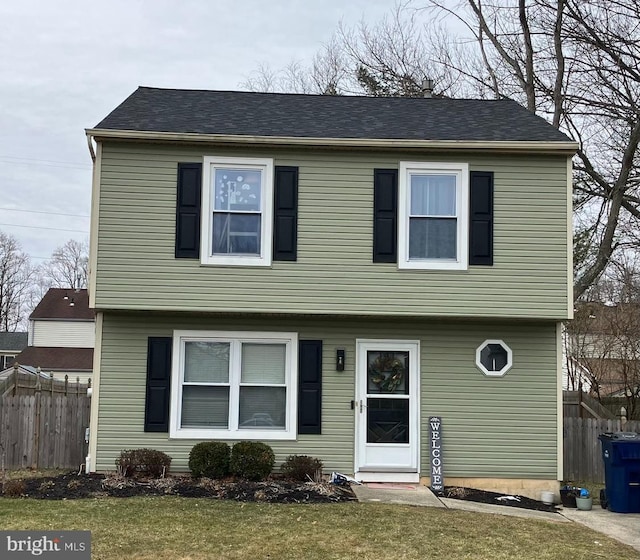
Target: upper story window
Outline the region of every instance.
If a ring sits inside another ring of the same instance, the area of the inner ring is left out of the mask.
[[[399,253],[398,268],[415,269],[467,269],[468,223],[468,164],[462,163],[416,162],[401,162],[399,176]]]
[[[203,202],[201,248],[202,264],[240,265],[249,266],[270,266],[271,260],[273,209],[273,161],[269,159],[222,157],[204,157],[203,168]]]

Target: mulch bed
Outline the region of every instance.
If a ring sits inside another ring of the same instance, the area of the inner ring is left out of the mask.
[[[558,511],[554,505],[547,505],[540,501],[523,496],[517,495],[508,495],[469,488],[457,487],[445,487],[442,497],[471,501],[475,502],[534,510],[546,512],[557,513]]]
[[[186,476],[171,476],[160,479],[136,479],[110,475],[65,473],[54,477],[32,478],[25,478],[22,497],[50,500],[62,500],[86,498],[148,496],[158,496],[167,495],[194,498],[207,498],[233,500],[245,502],[290,503],[331,503],[357,500],[348,486],[338,486],[323,482],[319,483],[311,482],[306,483],[294,482],[274,478],[263,482],[253,482],[241,480],[228,480],[196,479]]]

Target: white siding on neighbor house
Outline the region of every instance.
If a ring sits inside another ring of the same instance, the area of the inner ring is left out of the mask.
[[[92,348],[95,346],[95,321],[37,320],[32,320],[30,327],[33,333],[32,340],[30,345],[38,347]]]

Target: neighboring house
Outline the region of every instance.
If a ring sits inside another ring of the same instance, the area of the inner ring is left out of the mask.
[[[152,447],[172,455],[174,471],[186,470],[190,449],[201,440],[262,440],[273,447],[278,465],[291,453],[321,458],[325,469],[352,474],[362,481],[414,481],[431,476],[430,417],[442,417],[442,470],[447,482],[535,494],[542,488],[555,488],[562,477],[562,322],[572,317],[571,160],[577,145],[541,119],[512,101],[346,97],[139,88],[88,134],[95,144],[91,250],[90,305],[97,311],[89,470],[108,471],[123,448]]]
[[[569,383],[574,385],[582,379],[584,390],[595,396],[604,397],[625,395],[636,398],[640,397],[640,306],[636,303],[626,303],[615,305],[596,302],[583,302],[576,305],[575,319],[566,328],[566,365]]]
[[[0,371],[12,366],[15,361],[16,356],[27,346],[28,336],[26,332],[0,332]]]
[[[15,359],[21,365],[38,367],[44,372],[51,373],[55,379],[64,379],[66,374],[73,383],[79,378],[84,383],[92,376],[94,347],[95,343],[95,315],[93,310],[89,309],[87,289],[80,290],[56,288],[50,288],[29,317],[28,346]]]

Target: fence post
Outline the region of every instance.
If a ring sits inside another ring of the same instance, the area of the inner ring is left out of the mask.
[[[17,393],[18,375],[19,364],[16,362],[14,362],[13,383],[12,396],[16,396]]]
[[[40,428],[41,406],[42,401],[41,397],[40,384],[38,381],[36,387],[35,399],[34,403],[35,409],[34,437],[32,461],[31,468],[34,469],[38,469],[38,464],[40,441]]]
[[[69,378],[68,374],[65,374],[64,385],[64,395],[67,396],[68,394],[68,386]]]

